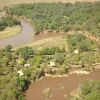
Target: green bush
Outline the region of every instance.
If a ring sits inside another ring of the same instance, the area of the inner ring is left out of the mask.
[[[18,19],[13,19],[12,17],[8,16],[7,17],[1,18],[0,21],[0,31],[2,31],[7,27],[11,27],[15,25],[21,25],[20,21],[16,20]]]
[[[56,53],[63,53],[65,51],[64,48],[62,49],[59,47],[54,47],[50,48],[44,48],[41,52],[41,54],[46,55],[54,55]]]
[[[30,57],[34,55],[34,50],[30,47],[22,47],[24,48],[19,48],[18,50],[18,54],[23,58],[26,60]]]
[[[79,95],[78,98],[76,97],[73,98],[73,100],[99,100],[100,98],[100,81],[86,81],[85,83],[84,81],[80,87],[80,91],[78,95]]]
[[[73,35],[69,35],[67,39],[69,49],[72,53],[75,49],[81,50],[79,51],[92,51],[98,48],[99,48],[99,44],[96,43],[96,42],[86,38],[84,35],[80,34],[75,34]]]
[[[100,91],[94,91],[92,92],[87,95],[85,100],[100,100]]]

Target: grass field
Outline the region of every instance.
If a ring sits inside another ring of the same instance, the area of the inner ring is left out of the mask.
[[[21,31],[21,27],[19,26],[15,26],[13,27],[9,27],[4,30],[5,31],[0,31],[0,39],[1,39],[5,38],[10,37],[20,32]]]
[[[62,47],[67,47],[66,39],[59,36],[55,36],[55,37],[46,38],[41,40],[35,41],[29,44],[25,45],[26,46],[35,47],[33,48],[40,49],[48,47],[57,47],[55,46]]]
[[[100,0],[0,0],[0,8],[2,8],[2,7],[11,5],[15,4],[28,3],[32,3],[37,2],[35,3],[40,2],[65,2],[63,3],[68,2],[69,2],[73,3],[77,1],[83,2],[84,1],[89,2],[100,1]]]

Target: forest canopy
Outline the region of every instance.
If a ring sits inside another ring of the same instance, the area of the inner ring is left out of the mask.
[[[31,19],[34,26],[35,30],[37,34],[43,32],[45,30],[49,30],[59,32],[66,32],[70,30],[77,31],[79,30],[84,31],[88,31],[93,34],[97,36],[100,36],[100,2],[88,3],[90,2],[77,2],[73,4],[69,3],[45,3],[29,4],[25,4],[17,5],[13,7],[6,9],[8,14],[12,15],[23,16],[29,19]]]

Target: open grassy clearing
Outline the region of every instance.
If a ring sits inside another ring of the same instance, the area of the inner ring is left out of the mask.
[[[100,1],[100,0],[0,0],[0,7],[8,6],[14,4],[28,3],[32,3],[45,2],[63,2],[64,3],[69,2],[73,3],[77,1],[84,2],[84,1],[87,2],[91,2]]]
[[[32,43],[26,45],[24,46],[28,46],[40,49],[47,47],[54,47],[58,46],[62,47],[67,47],[66,39],[62,37],[58,36],[54,37],[52,37],[40,40],[36,41],[35,41]],[[66,48],[66,49],[67,49],[68,48]]]
[[[0,31],[0,39],[6,38],[11,36],[15,35],[21,31],[21,27],[19,26],[15,26],[13,27],[9,27],[4,30],[5,31]]]

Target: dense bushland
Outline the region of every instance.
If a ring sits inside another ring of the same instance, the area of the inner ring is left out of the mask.
[[[12,18],[13,17],[8,16],[6,17],[0,18],[0,31],[2,31],[7,27],[11,27],[16,25],[20,25],[21,24],[20,21],[17,20]]]
[[[99,100],[100,98],[100,81],[86,81],[88,82],[84,82],[80,87],[80,91],[78,99],[76,96],[73,100]]]
[[[86,31],[86,30],[93,34],[97,36],[100,36],[100,2],[91,3],[85,2],[77,2],[73,4],[69,3],[47,3],[29,4],[25,4],[17,5],[13,7],[7,9],[7,13],[11,15],[23,16],[29,19],[31,19],[34,26],[35,30],[37,34],[44,31],[45,30],[53,31],[58,32],[66,32],[70,30],[78,31],[79,30]]]
[[[90,40],[92,39],[87,39],[84,35],[80,34],[75,34],[73,35],[68,35],[67,42],[68,42],[68,46],[71,52],[72,50],[72,52],[76,49],[78,49],[80,51],[95,51],[97,47],[98,48],[99,48],[99,44],[97,45],[96,41]]]

